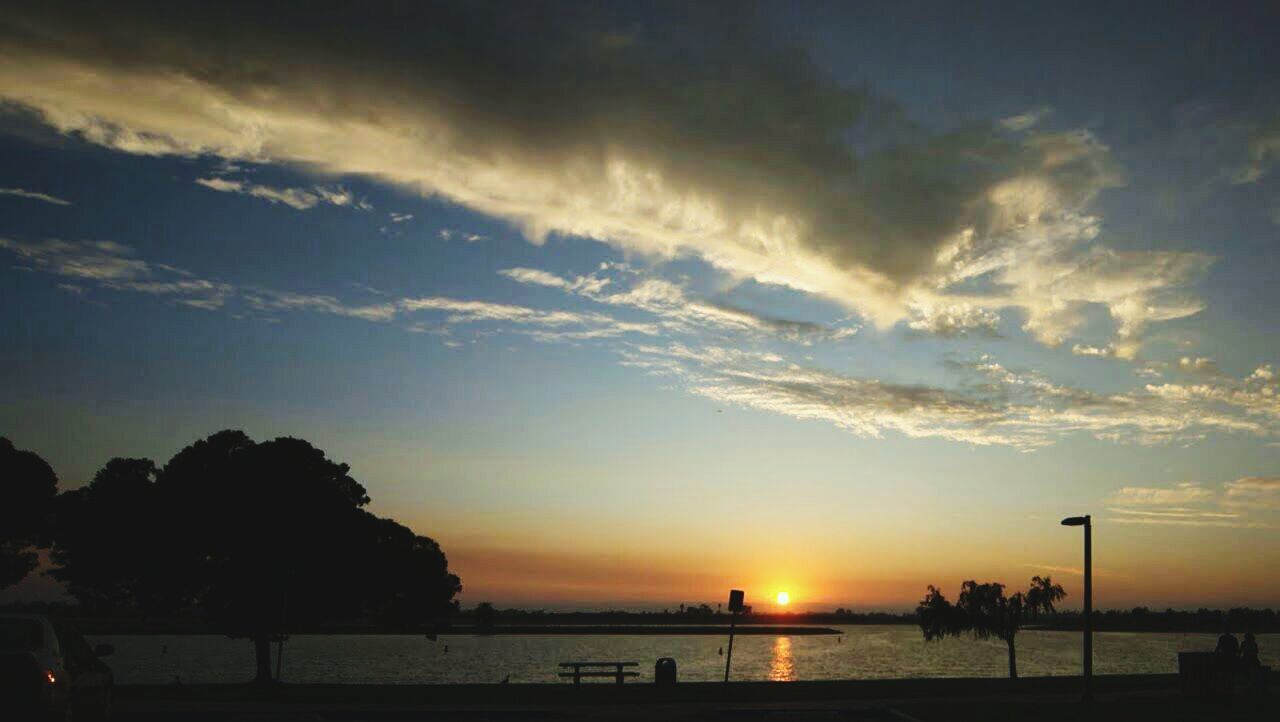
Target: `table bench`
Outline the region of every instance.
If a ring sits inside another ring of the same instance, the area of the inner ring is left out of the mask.
[[[575,685],[580,684],[583,677],[590,677],[615,678],[617,684],[623,684],[625,677],[638,677],[639,673],[635,671],[624,671],[624,668],[639,667],[639,662],[562,662],[558,666],[563,669],[572,668],[572,671],[563,671],[558,674],[560,678],[572,678]]]

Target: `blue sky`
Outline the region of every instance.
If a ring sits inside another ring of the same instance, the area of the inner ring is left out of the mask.
[[[791,592],[799,605],[907,606],[927,584],[1055,571],[1073,591],[1078,539],[1055,526],[1060,516],[1091,511],[1099,520],[1102,604],[1276,603],[1280,497],[1276,245],[1280,233],[1280,90],[1273,10],[1100,7],[768,5],[733,15],[666,5],[546,6],[541,14],[482,6],[421,6],[397,22],[385,11],[327,6],[304,19],[267,11],[248,32],[235,15],[189,19],[129,8],[109,18],[55,3],[0,22],[0,332],[10,341],[0,359],[0,432],[49,459],[67,487],[83,483],[112,455],[167,458],[190,441],[226,427],[259,437],[300,435],[352,464],[376,508],[439,540],[464,579],[464,602],[655,605],[716,598],[727,583]],[[615,538],[606,553],[584,552],[576,539]]]

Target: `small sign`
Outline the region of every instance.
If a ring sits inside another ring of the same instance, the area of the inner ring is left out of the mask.
[[[728,608],[730,612],[742,612],[744,609],[744,591],[740,590],[731,590],[729,599]]]

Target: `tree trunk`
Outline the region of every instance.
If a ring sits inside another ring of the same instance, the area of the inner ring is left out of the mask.
[[[1014,638],[1011,636],[1006,639],[1008,650],[1009,673],[1010,679],[1018,679],[1016,657]]]
[[[253,640],[255,648],[256,667],[255,684],[269,684],[273,681],[270,662],[270,635],[265,632],[254,633]]]

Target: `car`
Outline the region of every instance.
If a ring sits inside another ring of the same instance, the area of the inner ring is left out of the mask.
[[[2,613],[0,617],[0,718],[9,719],[84,720],[109,718],[114,678],[111,669],[99,659],[114,653],[111,645],[91,646],[71,625],[46,615]]]

